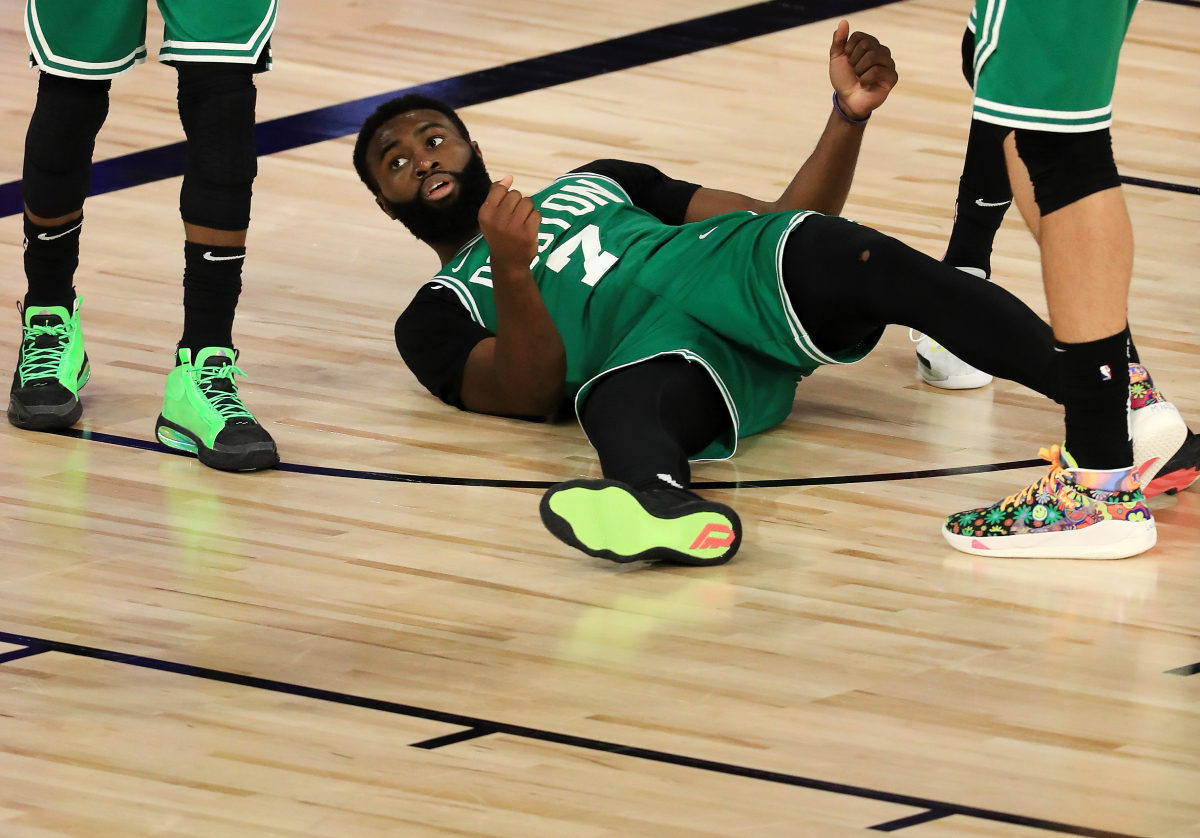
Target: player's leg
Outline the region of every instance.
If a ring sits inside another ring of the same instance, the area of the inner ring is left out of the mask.
[[[1142,474],[1143,491],[1147,500],[1164,492],[1173,493],[1185,489],[1200,479],[1200,440],[1188,429],[1185,442],[1172,457],[1170,451],[1177,440],[1184,424],[1176,409],[1155,386],[1149,372],[1141,364],[1135,342],[1131,338],[1129,346],[1130,376],[1130,434],[1133,441],[1135,466],[1154,459]],[[1005,138],[1005,151],[1014,200],[1035,240],[1040,237],[1041,213],[1035,200],[1033,185],[1027,168],[1017,152],[1015,132]]]
[[[995,236],[1013,199],[1005,163],[1004,142],[1011,129],[972,119],[962,175],[960,179],[953,226],[944,261],[968,274],[984,278],[991,277],[990,257]],[[928,335],[915,337],[919,374],[928,384],[944,389],[974,389],[990,383],[992,376],[964,362]],[[974,72],[975,27],[969,24],[962,42],[963,72],[968,84],[973,86]]]
[[[931,335],[978,368],[1025,385],[1061,403],[1063,382],[1053,332],[1031,309],[1004,289],[975,277],[965,276],[896,240],[863,226],[834,217],[811,217],[790,237],[784,252],[784,277],[791,299],[813,342],[827,354],[837,354],[863,343],[887,323],[906,325]],[[1181,432],[1177,411],[1155,387],[1130,344],[1129,375],[1134,443],[1139,467],[1157,457],[1162,464],[1176,450]],[[1174,484],[1166,482],[1157,491],[1164,491]],[[982,310],[991,313],[991,317],[977,317]]]
[[[241,286],[253,182],[258,170],[254,131],[256,96],[253,74],[265,70],[273,3],[159,2],[167,25],[160,59],[175,64],[178,74],[178,107],[188,144],[184,178],[180,196],[180,212],[185,226],[184,331],[176,351],[176,366],[167,379],[163,408],[155,428],[159,440],[172,449],[197,456],[204,465],[227,470],[252,470],[275,467],[279,459],[274,440],[242,402],[235,382],[237,353],[233,345],[232,328]]]
[[[978,369],[1018,382],[1056,400],[1058,386],[1051,328],[1029,308],[1006,290],[980,278],[967,275],[871,228],[833,216],[814,216],[805,220],[789,237],[783,256],[784,282],[793,305],[813,342],[827,354],[836,354],[863,343],[889,323],[908,326],[929,335]]]
[[[107,116],[111,79],[127,71],[144,58],[145,4],[137,0],[99,4],[77,0],[50,2],[27,0],[26,15],[32,64],[39,68],[37,101],[27,132],[22,182],[25,239],[24,264],[28,286],[22,309],[22,339],[7,412],[10,423],[29,430],[58,430],[74,424],[83,412],[78,392],[90,375],[73,281],[78,262],[84,200],[89,190],[95,139]]]
[[[581,422],[599,456],[604,480],[571,480],[553,487],[543,498],[541,512],[544,523],[557,538],[589,554],[619,562],[658,559],[692,565],[717,565],[729,560],[740,546],[741,524],[735,512],[725,505],[707,501],[688,490],[690,475],[688,460],[730,429],[730,415],[720,392],[704,366],[673,356],[661,356],[609,373],[592,386],[583,405]]]
[[[1066,414],[1066,448],[1082,468],[1114,469],[1150,461],[1140,475],[1147,484],[1185,440],[1187,429],[1173,404],[1153,397],[1157,394],[1140,364],[1129,368],[1140,376],[1135,393],[1127,376],[1097,377],[1095,371],[1120,360],[1122,353],[1132,362],[1138,361],[1126,322],[1126,303],[1133,262],[1133,235],[1113,157],[1108,129],[1077,133],[1017,130],[1017,147],[1029,170],[1041,216],[1041,244],[1044,281],[1061,364]],[[1143,397],[1148,389],[1153,401],[1147,405]],[[1086,292],[1086,304],[1077,298]]]
[[[1034,198],[1033,186],[1027,168],[1017,152],[1015,134],[1011,129],[1004,138],[1004,152],[1009,182],[1015,203],[1028,229],[1035,240],[1039,240],[1041,215]]]
[[[1050,473],[1040,481],[991,506],[950,516],[943,531],[950,545],[966,552],[1031,557],[1120,558],[1140,553],[1156,543],[1155,525],[1143,501],[1129,430],[1130,373],[1126,306],[1133,256],[1131,227],[1121,194],[1107,129],[1111,121],[1111,97],[1121,43],[1136,2],[1099,8],[1084,2],[1050,5],[1024,0],[994,5],[991,25],[979,34],[975,118],[1016,127],[1017,150],[1027,166],[1039,209],[1043,275],[1053,326],[1067,430],[1065,447],[1052,449]],[[1181,427],[1177,447],[1187,430]]]

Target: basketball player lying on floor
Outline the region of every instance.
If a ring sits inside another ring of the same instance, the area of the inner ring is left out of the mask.
[[[903,324],[931,335],[969,363],[1054,398],[1058,384],[1051,328],[1021,302],[996,284],[970,277],[870,228],[830,215],[841,210],[849,189],[866,121],[898,81],[889,49],[842,21],[829,52],[834,101],[824,135],[778,201],[768,202],[671,179],[649,165],[600,160],[563,176],[531,198],[510,189],[510,176],[491,184],[477,145],[450,106],[412,94],[382,105],[362,126],[354,152],[355,167],[383,210],[432,247],[443,265],[396,321],[396,341],[402,357],[419,381],[447,404],[475,412],[514,417],[548,416],[570,397],[589,440],[597,450],[605,480],[570,480],[548,490],[541,503],[542,520],[555,536],[588,554],[620,562],[657,558],[689,565],[720,565],[737,552],[743,531],[735,510],[689,492],[689,460],[731,457],[738,438],[770,429],[790,415],[796,383],[824,364],[853,364],[874,348],[887,324]],[[1140,493],[1086,495],[1091,510],[1135,529],[1146,514]],[[754,132],[746,132],[728,149],[730,169],[756,151]]]

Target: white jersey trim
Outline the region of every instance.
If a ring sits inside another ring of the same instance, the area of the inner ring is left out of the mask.
[[[422,287],[437,283],[442,283],[457,295],[461,304],[466,308],[471,317],[480,325],[488,328],[479,311],[476,302],[464,283],[456,278],[443,275],[438,275],[424,282]]]
[[[258,41],[266,29],[266,37],[270,37],[273,30],[276,6],[275,0],[271,1],[264,18],[256,30],[245,43],[207,42],[171,40],[163,40],[162,49],[215,50],[249,50],[257,44],[256,53],[262,49]]]
[[[43,58],[66,67],[99,70],[122,68],[131,62],[141,63],[145,60],[146,48],[144,43],[123,58],[107,62],[88,62],[61,57],[52,52],[41,28],[36,6],[36,0],[29,0],[29,11],[24,20],[27,37],[35,54],[40,53]],[[88,74],[87,76],[75,76],[82,78],[97,78]],[[32,31],[29,23],[32,22]]]
[[[1025,119],[999,116],[981,111],[975,111],[972,115],[973,119],[983,122],[1014,128],[1032,128],[1036,130],[1052,133],[1083,133],[1096,131],[1111,126],[1113,121],[1111,117],[1101,121],[1082,123],[1066,123],[1046,122],[1033,119]]]
[[[974,71],[977,86],[984,65],[997,48],[1002,20],[1005,12],[1007,0],[988,0],[982,30],[977,34],[974,61]]]
[[[786,289],[783,274],[783,255],[788,238],[801,222],[814,213],[813,211],[805,211],[796,215],[790,222],[777,243],[776,260],[777,282],[786,320],[796,343],[804,353],[814,360],[822,364],[835,365],[843,364],[822,352],[809,337],[794,309]]]
[[[1093,118],[1112,114],[1112,102],[1104,107],[1083,111],[1069,111],[1033,108],[1003,104],[984,99],[977,96],[973,99],[975,105],[1001,113],[1038,118],[1068,119],[1072,120]]]

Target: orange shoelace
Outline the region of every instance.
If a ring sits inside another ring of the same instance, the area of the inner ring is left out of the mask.
[[[1018,506],[1031,503],[1038,494],[1045,493],[1049,494],[1049,486],[1061,479],[1063,469],[1061,465],[1060,446],[1055,444],[1048,450],[1042,447],[1039,451],[1039,456],[1051,464],[1047,474],[1037,482],[1026,487],[1013,495],[1008,496],[1001,502],[1001,506]]]

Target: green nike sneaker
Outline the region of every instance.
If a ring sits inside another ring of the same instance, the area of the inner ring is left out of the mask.
[[[177,365],[167,377],[163,408],[156,425],[156,436],[161,443],[177,452],[198,457],[201,463],[212,468],[231,471],[249,471],[272,468],[278,464],[279,458],[274,440],[245,407],[237,392],[235,375],[246,376],[235,364],[237,355],[232,348],[206,347],[198,352],[193,362],[190,349],[180,348],[177,352]]]
[[[17,307],[22,316],[23,334],[7,414],[10,423],[22,429],[40,431],[53,431],[68,428],[80,419],[83,407],[77,394],[90,378],[90,366],[85,350],[79,315],[81,300],[76,298],[73,314],[59,306]]]
[[[558,484],[546,492],[540,504],[542,523],[561,541],[590,555],[622,563],[644,560],[658,560],[693,566],[711,566],[725,563],[737,552],[741,541],[742,525],[736,512],[726,505],[707,501],[684,489],[659,489],[639,492],[617,481],[575,479]]]

